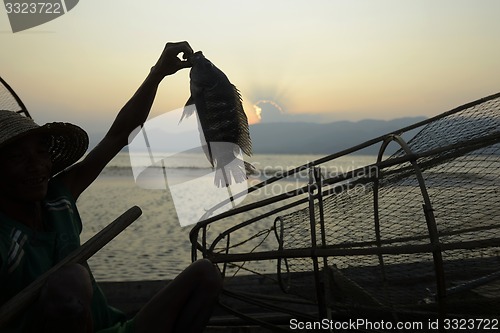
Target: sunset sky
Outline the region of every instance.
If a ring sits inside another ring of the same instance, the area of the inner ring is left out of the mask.
[[[319,0],[300,1],[282,0],[265,0],[239,1],[229,0],[181,1],[81,0],[73,10],[53,21],[23,32],[12,34],[5,9],[0,10],[0,74],[19,94],[37,121],[72,121],[90,131],[103,131],[140,84],[168,41],[188,40],[194,50],[200,50],[221,69],[240,90],[244,98],[246,111],[255,123],[255,106],[262,108],[262,122],[304,120],[315,122],[342,120],[358,120],[366,118],[389,119],[407,116],[432,116],[468,102],[500,91],[500,0],[355,0],[351,1]],[[164,80],[159,90],[152,116],[183,107],[189,95],[189,70],[184,70]]]

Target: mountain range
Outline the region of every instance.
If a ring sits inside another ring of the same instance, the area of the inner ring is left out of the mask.
[[[389,120],[376,120],[368,119],[354,122],[350,121],[342,121],[327,123],[309,123],[305,122],[283,123],[260,123],[250,126],[250,133],[252,140],[254,154],[331,154],[364,142],[407,126],[426,119],[425,117],[408,117]],[[376,147],[371,147],[362,151],[363,154],[377,154],[379,146]]]
[[[402,128],[425,119],[425,117],[407,117],[390,120],[377,120],[369,119],[358,121],[341,121],[326,123],[298,122],[285,122],[259,123],[250,126],[250,132],[254,154],[319,154],[328,155]],[[188,143],[187,138],[198,138],[199,134],[195,132],[184,135],[158,130],[153,130],[148,132],[150,142],[155,142],[161,151],[180,151],[184,150],[182,146]],[[90,148],[94,147],[103,137],[104,133],[90,133]],[[379,146],[364,149],[361,154],[377,154]]]

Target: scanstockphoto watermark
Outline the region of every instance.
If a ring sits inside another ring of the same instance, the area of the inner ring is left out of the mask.
[[[499,331],[499,318],[494,318],[483,319],[481,318],[456,318],[434,319],[430,319],[419,321],[401,321],[395,322],[383,320],[373,320],[360,318],[343,321],[324,319],[317,321],[301,321],[294,318],[289,321],[289,328],[293,331],[309,332],[326,331],[369,331],[388,332],[392,331],[397,332],[405,331],[414,332],[430,332],[443,330],[462,331]]]
[[[10,23],[13,34],[14,33],[26,30],[43,24],[53,20],[67,13],[71,10],[78,4],[79,0],[61,0],[57,1],[53,0],[36,1],[14,0],[4,0],[4,7]]]
[[[350,319],[346,321],[339,321],[327,319],[324,319],[320,321],[300,321],[296,319],[290,319],[289,326],[292,331],[296,330],[313,332],[322,331],[351,331],[366,330],[373,331],[371,330],[382,331],[397,331],[406,330],[414,332],[418,331],[422,331],[429,328],[429,325],[421,321],[407,322],[400,322],[394,323],[390,321],[378,320],[380,321],[374,321],[366,319]]]
[[[309,185],[298,181],[293,182],[284,182],[280,183],[278,182],[272,183],[258,189],[257,193],[264,197],[271,197],[281,195],[286,195],[290,197],[300,194],[309,192]],[[343,193],[351,197],[357,196],[362,193],[366,193],[372,190],[372,187],[370,183],[358,183],[347,181],[341,182],[329,187],[330,193]],[[313,189],[316,189],[315,185],[313,184]]]
[[[379,174],[379,167],[374,164],[362,167],[358,167],[356,162],[354,160],[349,163],[344,163],[340,165],[333,164],[329,166],[325,165],[313,166],[319,171],[322,179],[335,179],[342,180],[362,178],[378,178]],[[255,168],[254,177],[259,178],[268,179],[274,177],[293,178],[299,180],[305,180],[309,179],[310,167],[293,168],[282,166],[277,166],[263,165],[257,161],[252,163]],[[306,165],[310,163],[311,162],[307,162]]]
[[[337,193],[343,192],[349,195],[353,195],[368,191],[372,188],[372,179],[378,179],[379,175],[379,167],[374,164],[362,167],[358,167],[358,163],[354,160],[348,163],[344,160],[342,164],[322,165],[315,166],[321,176],[321,180],[324,186],[335,189]],[[317,180],[310,178],[311,167],[292,168],[281,166],[275,166],[263,165],[257,161],[252,163],[256,169],[255,173],[251,177],[258,180],[267,180],[274,177],[281,178],[281,181],[273,182],[265,186],[258,189],[259,193],[266,196],[274,196],[289,193],[292,195],[296,190],[304,187],[312,181],[313,183]]]

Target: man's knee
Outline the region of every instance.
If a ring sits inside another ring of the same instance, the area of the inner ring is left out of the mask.
[[[39,301],[43,306],[47,315],[52,317],[67,316],[71,317],[85,315],[89,311],[93,292],[90,274],[86,268],[77,264],[74,264],[63,267],[48,278],[45,285],[42,290]]]
[[[201,284],[205,287],[215,291],[219,291],[222,287],[222,278],[219,269],[211,262],[207,259],[201,259],[194,262],[191,266],[195,272],[196,276],[201,279]]]
[[[70,332],[80,333],[83,332],[92,332],[93,328],[91,313],[91,302],[93,294],[92,284],[89,271],[83,266],[77,264],[73,264],[61,268],[48,278],[40,293],[39,297],[34,307],[34,311],[32,320],[27,326],[26,331],[31,333],[37,332],[49,333]]]

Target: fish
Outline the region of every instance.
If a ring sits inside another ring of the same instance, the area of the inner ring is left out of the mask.
[[[183,113],[179,122],[197,112],[203,150],[209,162],[215,170],[215,177],[214,182],[217,187],[227,187],[234,182],[239,183],[247,180],[249,175],[257,173],[255,167],[251,164],[241,159],[242,153],[248,156],[252,156],[252,143],[249,130],[248,120],[243,108],[241,95],[239,91],[229,80],[225,74],[203,55],[202,51],[197,51],[188,58],[192,65],[190,72],[190,89],[191,95],[186,103]]]

